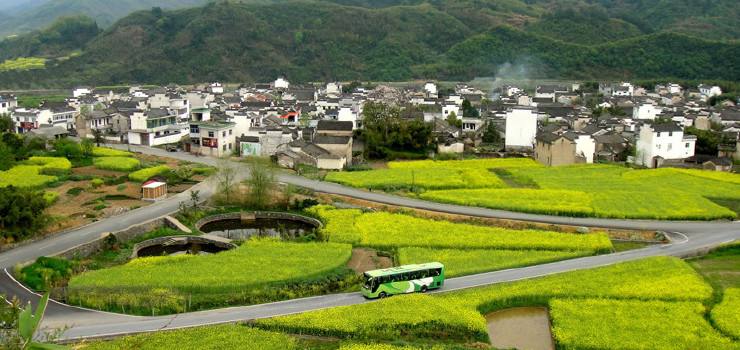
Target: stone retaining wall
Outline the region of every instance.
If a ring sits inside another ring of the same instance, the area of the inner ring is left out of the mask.
[[[116,237],[119,242],[128,241],[142,236],[148,233],[153,229],[166,225],[177,230],[177,227],[166,221],[164,216],[146,221],[140,224],[134,225],[120,231],[112,232]],[[84,257],[90,256],[96,254],[103,248],[105,239],[109,233],[103,233],[99,238],[94,240],[77,246],[56,254],[54,256],[63,258],[72,259],[77,255]],[[167,216],[171,216],[177,214],[177,211],[167,214]]]
[[[217,214],[200,219],[195,225],[196,229],[200,230],[203,225],[214,221],[227,220],[242,219],[243,214],[253,214],[255,219],[277,219],[297,221],[303,222],[316,227],[317,228],[321,228],[322,224],[319,220],[312,218],[291,213],[275,212],[261,212],[258,211],[246,213],[240,212]]]
[[[190,236],[184,235],[182,236],[168,236],[155,238],[135,244],[133,248],[131,259],[134,259],[138,257],[138,253],[141,249],[156,245],[160,245],[172,241],[176,241],[183,244],[193,243],[204,244],[211,244],[227,250],[236,249],[236,245],[200,236]]]

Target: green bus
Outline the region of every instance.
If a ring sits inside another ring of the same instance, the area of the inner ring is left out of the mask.
[[[443,286],[444,282],[444,265],[438,262],[433,262],[421,264],[407,265],[383,269],[373,270],[365,272],[364,276],[366,280],[361,290],[363,295],[367,298],[383,298],[390,295],[396,294],[418,292],[416,291],[425,292],[429,289],[434,289]]]

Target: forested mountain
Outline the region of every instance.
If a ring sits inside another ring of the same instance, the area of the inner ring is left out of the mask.
[[[98,25],[104,28],[130,13],[137,10],[159,7],[170,9],[182,8],[204,4],[210,0],[48,0],[44,2],[25,5],[32,8],[25,11],[16,11],[0,23],[0,38],[15,34],[20,34],[30,31],[43,28],[47,26],[60,16],[66,16],[82,14],[94,19]]]
[[[269,81],[282,74],[294,82],[344,80],[398,81],[413,79],[467,79],[478,76],[494,76],[503,65],[515,65],[526,77],[580,79],[638,78],[719,79],[740,81],[740,44],[736,41],[711,41],[678,33],[645,31],[638,23],[610,16],[605,8],[580,1],[566,9],[553,2],[506,0],[413,0],[397,1],[408,6],[392,6],[393,1],[337,0],[311,1],[243,2],[221,1],[194,8],[166,11],[155,8],[130,14],[88,41],[86,35],[97,29],[84,25],[84,20],[78,18],[78,47],[84,48],[82,54],[63,61],[48,61],[45,70],[0,72],[0,88],[49,87],[83,84],[106,85],[125,83],[188,83],[204,81],[244,82]],[[20,50],[28,35],[19,37],[13,52],[19,58],[45,51]],[[62,48],[70,43],[56,42],[47,36],[46,47]],[[10,53],[3,58],[15,58]]]

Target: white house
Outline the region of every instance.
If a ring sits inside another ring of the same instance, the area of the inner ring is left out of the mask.
[[[427,96],[431,98],[437,98],[438,94],[438,92],[437,85],[433,82],[426,82],[424,86],[424,90],[427,92]]]
[[[165,109],[154,109],[147,111],[135,111],[131,117],[131,130],[128,131],[128,137],[129,143],[148,146],[154,146],[177,142],[188,133],[188,125],[181,125],[177,124],[177,117]]]
[[[65,105],[57,105],[47,108],[40,108],[38,121],[40,125],[61,126],[68,130],[75,128],[75,118],[77,111],[72,107]]]
[[[638,120],[654,120],[662,111],[654,105],[650,103],[644,103],[634,107],[633,110],[633,119]]]
[[[458,120],[461,120],[463,116],[462,117],[462,112],[457,104],[451,103],[447,103],[449,104],[445,104],[442,108],[442,115],[445,120],[452,112],[456,115]]]
[[[93,91],[92,90],[90,87],[85,86],[81,86],[76,88],[73,90],[73,97],[77,98],[78,97],[89,94]]]
[[[224,90],[223,86],[221,83],[215,82],[210,85],[209,90],[214,94],[223,94]]]
[[[13,109],[17,107],[17,99],[14,95],[8,94],[0,94],[0,114],[9,114]]]
[[[712,96],[718,96],[722,94],[722,89],[718,86],[712,86],[704,84],[702,84],[698,86],[700,92],[703,100],[705,100]]]
[[[289,81],[288,81],[283,77],[278,77],[274,82],[273,87],[274,85],[274,89],[288,89],[290,85]]]
[[[682,95],[683,94],[683,90],[681,86],[679,84],[675,83],[670,83],[669,85],[668,83],[667,89],[670,94],[678,95]]]
[[[634,96],[634,86],[631,84],[627,82],[622,82],[617,86],[613,87],[612,94],[612,96]]]
[[[342,83],[338,82],[331,82],[326,84],[326,88],[325,93],[328,95],[341,95],[343,91],[343,88]]]
[[[537,126],[538,114],[536,110],[532,108],[522,107],[515,107],[506,112],[505,141],[505,148],[533,149],[537,130]]]
[[[644,124],[640,127],[639,132],[636,136],[636,148],[637,154],[635,158],[636,163],[652,168],[659,167],[663,160],[671,160],[682,159],[693,156],[695,151],[696,136],[692,135],[684,135],[683,129],[673,122],[665,124]]]
[[[596,152],[596,142],[592,135],[586,134],[577,134],[574,140],[576,147],[576,154],[581,156],[585,158],[587,163],[593,163],[594,159],[594,155]]]
[[[235,141],[234,128],[237,123],[229,122],[207,121],[192,121],[189,123],[190,143],[186,145],[188,152],[215,157],[220,157],[224,155],[229,154],[235,149]]]

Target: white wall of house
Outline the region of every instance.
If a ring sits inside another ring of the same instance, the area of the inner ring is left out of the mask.
[[[506,113],[505,140],[505,147],[528,149],[533,149],[534,142],[537,131],[537,121],[538,115],[535,110],[526,108],[516,108],[516,107]]]
[[[637,155],[635,161],[639,164],[652,168],[655,166],[654,157],[661,157],[665,159],[683,159],[694,155],[696,139],[692,137],[684,137],[683,131],[661,132],[657,132],[649,125],[643,125],[640,129],[636,144]]]
[[[579,137],[574,140],[576,145],[576,154],[581,155],[585,157],[587,163],[593,163],[594,157],[596,150],[596,142],[591,135],[584,134],[580,134]]]
[[[278,89],[279,88],[288,89],[290,84],[284,77],[280,77],[276,79],[274,83],[274,88]]]
[[[633,108],[633,119],[638,120],[654,120],[661,111],[661,110],[652,104],[648,103],[645,103],[640,105]]]
[[[337,117],[338,122],[339,121],[349,121],[353,123],[353,130],[358,128],[357,125],[357,115],[353,110],[351,106],[343,106],[339,109]]]
[[[319,157],[317,160],[317,168],[323,169],[342,170],[347,159],[344,157]]]
[[[449,115],[449,114],[454,112],[457,117],[458,120],[461,120],[463,116],[459,106],[455,104],[447,104],[442,107],[442,113],[443,119],[446,119]]]

